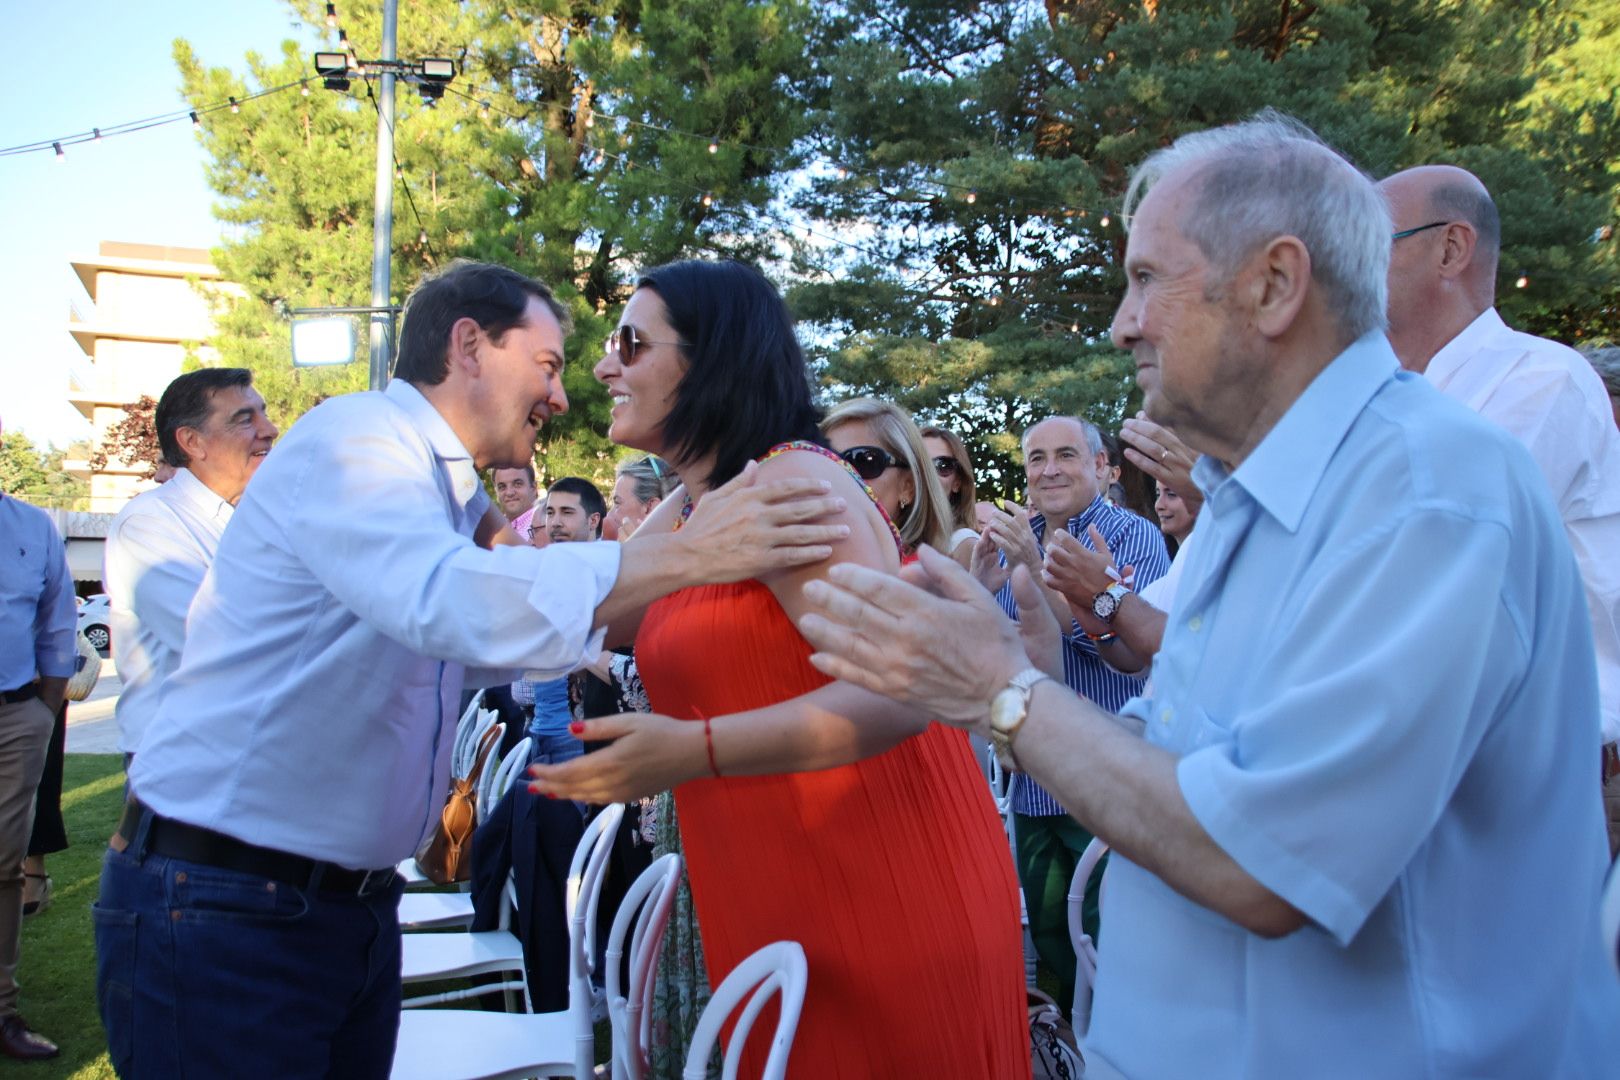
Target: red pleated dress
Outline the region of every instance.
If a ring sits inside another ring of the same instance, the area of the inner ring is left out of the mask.
[[[815,772],[694,780],[675,790],[680,829],[708,970],[715,985],[745,956],[773,940],[799,940],[808,958],[808,990],[788,1075],[806,1080],[847,1077],[1028,1078],[1030,1064],[1016,879],[1005,834],[964,732],[935,724],[891,750],[853,765]],[[753,581],[680,590],[650,607],[636,640],[638,665],[654,711],[692,721],[762,707],[802,695],[829,681],[807,662],[811,651],[765,584]],[[776,1013],[775,1006],[756,1023],[742,1076],[759,1075]]]

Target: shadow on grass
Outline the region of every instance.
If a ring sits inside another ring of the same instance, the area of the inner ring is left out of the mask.
[[[68,1078],[90,1080],[113,1079],[95,998],[95,955],[90,907],[97,895],[102,852],[121,815],[124,779],[121,754],[70,754],[65,757],[62,806],[71,847],[46,859],[54,884],[54,901],[50,909],[24,922],[18,980],[21,986],[20,1010],[34,1028],[58,1043],[63,1053],[55,1060],[13,1068],[31,1078]]]

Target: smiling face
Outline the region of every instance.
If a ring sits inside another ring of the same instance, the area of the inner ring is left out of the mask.
[[[529,298],[523,322],[510,329],[497,341],[470,319],[459,320],[453,332],[469,335],[466,346],[475,358],[477,374],[470,391],[469,422],[474,428],[464,440],[478,468],[520,468],[532,461],[540,427],[552,417],[567,412],[568,402],[562,379],[564,365],[563,332],[555,316],[537,296]]]
[[[262,396],[250,386],[230,386],[211,391],[209,415],[200,428],[181,427],[175,436],[187,457],[189,470],[206,486],[232,505],[238,501],[249,480],[267,454],[279,430],[268,418]]]
[[[633,476],[621,475],[616,478],[610,501],[610,507],[603,526],[611,525],[619,539],[627,540],[660,500],[655,498],[644,502],[636,497],[636,482]]]
[[[1090,452],[1084,427],[1073,418],[1055,417],[1036,424],[1024,436],[1023,445],[1029,506],[1052,522],[1064,523],[1084,510],[1098,495],[1098,457],[1104,456]]]
[[[1217,432],[1225,438],[1238,419],[1254,411],[1264,370],[1259,343],[1242,330],[1249,319],[1233,299],[1246,294],[1251,268],[1246,266],[1230,273],[1217,273],[1194,241],[1183,234],[1180,224],[1192,201],[1196,180],[1174,173],[1152,188],[1140,205],[1130,232],[1125,262],[1127,290],[1110,330],[1115,345],[1132,353],[1147,415],[1158,423],[1188,432]]]
[[[681,338],[669,322],[666,306],[655,290],[646,287],[636,290],[621,315],[619,327],[632,327],[639,342],[634,356],[623,355],[622,350],[609,350],[594,368],[594,376],[608,388],[613,402],[608,436],[617,444],[668,457],[663,440],[663,426],[688,367],[676,342]]]
[[[899,526],[903,520],[902,506],[908,507],[916,501],[914,477],[904,463],[904,457],[884,442],[870,424],[864,420],[850,420],[824,431],[829,447],[838,454],[857,446],[876,446],[886,451],[899,463],[884,470],[877,478],[863,481],[871,488],[892,522]]]
[[[493,479],[497,499],[509,520],[520,515],[536,504],[537,490],[529,470],[524,468],[494,470]]]
[[[1195,520],[1188,510],[1182,497],[1173,490],[1160,483],[1157,487],[1157,497],[1154,507],[1162,532],[1180,542],[1191,532]]]

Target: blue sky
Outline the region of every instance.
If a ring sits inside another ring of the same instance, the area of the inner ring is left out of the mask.
[[[102,240],[203,247],[216,245],[221,231],[210,210],[215,197],[205,184],[202,153],[189,123],[184,122],[70,148],[62,162],[51,151],[0,158],[0,236],[5,237],[0,268],[0,323],[7,339],[0,351],[0,410],[6,429],[21,429],[37,442],[61,445],[90,434],[88,425],[66,401],[67,371],[80,352],[66,330],[70,301],[89,314],[87,298],[68,264],[73,257],[94,254]],[[76,3],[0,0],[0,36],[10,41],[7,104],[0,112],[0,149],[166,113],[184,107],[171,48],[176,37],[188,40],[206,64],[243,70],[247,52],[274,55],[287,37],[315,44],[281,0],[82,0]]]

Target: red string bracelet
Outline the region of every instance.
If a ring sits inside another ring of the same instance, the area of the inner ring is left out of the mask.
[[[703,721],[707,755],[709,766],[714,777],[719,778],[721,774],[717,766],[710,722],[709,718],[705,717]]]

